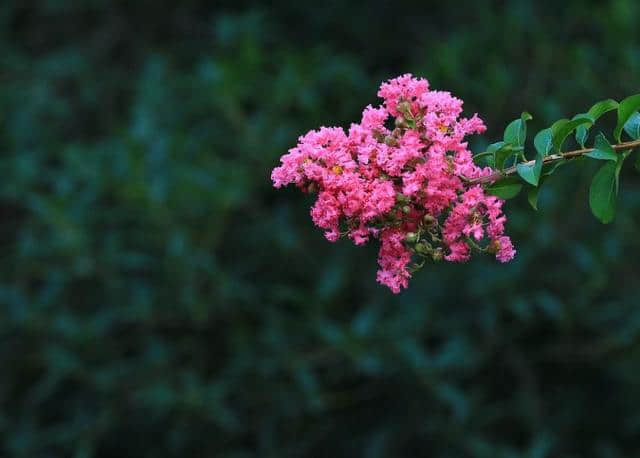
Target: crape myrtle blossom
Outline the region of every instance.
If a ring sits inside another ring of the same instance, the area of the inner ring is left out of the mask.
[[[318,194],[311,211],[313,222],[324,231],[326,239],[333,242],[345,235],[359,246],[374,238],[380,241],[378,281],[397,293],[407,286],[412,273],[428,259],[464,262],[470,258],[473,249],[494,253],[499,261],[506,262],[514,257],[515,251],[509,237],[504,235],[505,218],[501,209],[503,201],[495,196],[487,195],[480,184],[470,185],[470,180],[493,174],[492,168],[476,166],[464,140],[467,135],[484,132],[486,128],[479,117],[460,118],[463,102],[447,92],[429,90],[429,81],[406,74],[382,84],[377,94],[385,101],[378,107],[365,107],[360,124],[352,124],[347,133],[341,128],[322,127],[299,137],[297,145],[281,158],[281,165],[273,170],[271,177],[276,188],[292,183],[305,192]]]

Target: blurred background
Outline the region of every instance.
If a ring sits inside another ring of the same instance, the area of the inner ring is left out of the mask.
[[[636,0],[499,1],[449,2],[333,1],[324,3],[184,0],[180,2],[93,0],[5,0],[0,9],[0,455],[10,457],[364,457],[609,458],[638,456],[640,449],[640,175],[630,165],[623,170],[618,216],[605,227],[589,214],[588,188],[596,163],[561,168],[544,186],[536,214],[522,196],[507,203],[508,228],[519,253],[508,266],[482,256],[465,265],[429,264],[400,296],[375,283],[377,245],[356,247],[347,241],[329,245],[308,216],[313,199],[292,188],[273,190],[269,172],[303,132],[324,125],[343,125],[358,120],[363,106],[379,103],[375,95],[379,82],[406,72],[426,77],[434,88],[449,90],[465,100],[466,114],[479,113],[490,129],[473,143],[475,152],[501,137],[504,126],[526,109],[534,115],[531,131],[589,108],[593,102],[640,92],[640,5]]]

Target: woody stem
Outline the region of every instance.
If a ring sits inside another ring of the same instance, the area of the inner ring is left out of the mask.
[[[516,173],[516,166],[512,166],[501,171],[496,171],[490,175],[469,180],[469,184],[474,184],[491,183]],[[593,151],[596,148],[585,148],[547,156],[543,160],[543,164],[552,163],[556,161],[569,159],[579,157]],[[614,145],[611,146],[615,151],[632,149],[640,146],[640,140],[634,140],[636,141],[625,142]],[[532,160],[521,164],[530,166],[536,163]]]

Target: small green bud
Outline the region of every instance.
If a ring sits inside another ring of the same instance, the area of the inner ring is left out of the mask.
[[[407,124],[405,119],[403,116],[399,115],[395,120],[395,126],[399,128],[405,128]]]
[[[416,244],[415,247],[417,252],[425,254],[430,254],[432,250],[432,248],[430,244],[426,242],[423,241]]]
[[[442,248],[438,248],[432,252],[432,259],[437,262],[437,261],[441,261],[443,258],[443,252]]]
[[[408,243],[412,243],[416,242],[417,238],[418,238],[416,233],[412,232],[408,232],[405,237],[405,241]]]
[[[409,198],[403,194],[398,192],[397,194],[396,192],[396,201],[399,202],[408,202],[409,200]]]
[[[402,212],[406,214],[410,213],[411,209],[408,205],[406,205],[402,207]]]

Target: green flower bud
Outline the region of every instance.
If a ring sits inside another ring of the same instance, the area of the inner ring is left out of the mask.
[[[408,243],[412,243],[416,242],[417,238],[418,238],[416,233],[412,232],[408,232],[405,237],[405,241]]]
[[[441,261],[443,258],[444,257],[442,248],[438,248],[432,252],[432,259],[437,262],[437,261]]]
[[[406,205],[402,207],[402,212],[406,214],[410,213],[411,209],[408,205]]]
[[[396,193],[396,201],[399,202],[408,202],[409,200],[409,198],[401,193],[397,192],[399,193]]]
[[[416,251],[423,254],[429,254],[432,252],[432,248],[430,244],[426,242],[422,241],[424,242],[420,242],[415,245]]]

